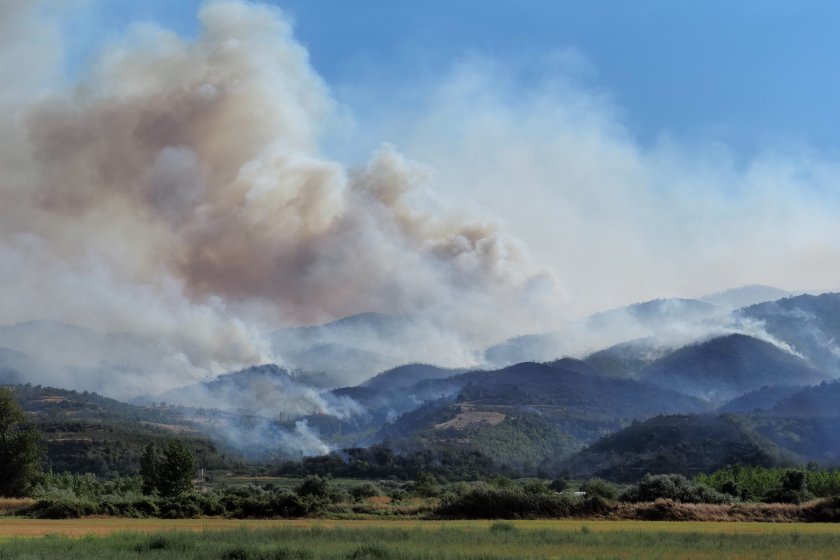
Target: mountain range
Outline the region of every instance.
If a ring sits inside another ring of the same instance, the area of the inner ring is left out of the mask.
[[[838,338],[840,334],[840,294],[802,295],[757,302],[760,296],[787,295],[772,288],[754,286],[697,299],[660,299],[594,315],[575,323],[565,331],[518,337],[487,348],[480,367],[449,368],[429,363],[400,364],[401,346],[425,329],[409,317],[370,313],[318,326],[284,329],[268,334],[275,351],[284,355],[285,365],[262,364],[161,392],[135,396],[132,413],[169,411],[166,423],[183,426],[253,460],[272,454],[317,454],[333,448],[384,445],[401,452],[446,448],[478,454],[524,473],[565,473],[629,479],[641,472],[695,472],[735,462],[782,466],[812,459],[830,463],[840,460],[840,414],[833,409],[840,399]],[[0,383],[20,387],[27,383],[69,384],[80,371],[90,380],[119,378],[122,359],[147,353],[150,367],[165,353],[153,338],[119,334],[104,334],[65,324],[39,321],[0,327]],[[28,410],[33,415],[66,406],[67,398]],[[106,406],[102,416],[128,414]],[[564,357],[570,347],[578,348],[578,358]],[[91,347],[93,355],[84,356],[80,349]],[[578,329],[571,343],[564,335]]]

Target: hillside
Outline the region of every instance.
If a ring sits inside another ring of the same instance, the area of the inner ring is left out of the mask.
[[[392,355],[395,349],[403,348],[407,340],[411,340],[416,324],[409,316],[380,313],[361,313],[320,325],[279,329],[267,335],[276,354],[281,356],[289,368],[300,372],[309,384],[317,383],[320,388],[329,388],[362,382],[376,373],[400,364],[400,357]]]
[[[750,391],[756,390],[767,385],[792,384],[806,385],[817,383],[825,378],[822,374],[808,365],[805,361],[767,342],[741,334],[732,334],[678,349],[644,368],[640,373],[639,378],[655,384],[720,403]]]
[[[442,368],[427,364],[408,364],[387,370],[363,382],[361,386],[380,391],[397,391],[410,388],[420,382],[429,379],[442,379],[449,378],[466,370],[459,369]]]
[[[587,448],[567,459],[546,461],[542,468],[549,472],[565,472],[575,477],[589,477],[594,476],[621,481],[634,481],[646,473],[679,473],[689,476],[702,472],[709,472],[728,465],[741,464],[764,466],[780,466],[797,464],[797,458],[754,430],[739,417],[728,415],[677,415],[673,416],[659,416],[643,422],[638,422],[618,432],[605,436]]]
[[[553,332],[517,336],[485,349],[485,360],[496,367],[502,367],[528,361],[550,361],[565,355],[577,355],[586,350],[590,351],[631,340],[642,339],[671,331],[676,326],[684,326],[716,318],[725,314],[726,310],[715,305],[694,299],[671,298],[647,301],[594,314],[567,325],[564,329]]]
[[[672,349],[662,348],[653,338],[645,338],[621,343],[593,353],[583,358],[586,363],[605,375],[612,377],[625,378],[634,378],[648,365],[667,354]]]
[[[802,390],[803,386],[783,385],[776,385],[772,386],[765,386],[757,390],[746,393],[731,400],[719,408],[717,412],[726,413],[754,413],[771,409],[780,401]]]
[[[499,458],[519,464],[535,463],[552,454],[568,454],[603,435],[621,428],[634,418],[646,418],[664,412],[697,412],[707,409],[702,401],[665,389],[628,380],[611,379],[600,375],[590,366],[578,360],[566,359],[550,363],[525,363],[493,371],[468,372],[443,380],[426,380],[411,390],[422,388],[432,394],[438,390],[444,397],[421,405],[382,427],[375,439],[400,448],[413,449],[424,446],[470,446],[494,458],[493,445],[497,445]]]
[[[770,409],[769,414],[777,416],[819,418],[831,418],[840,417],[840,381],[825,382],[812,387],[802,388],[786,397],[781,399]]]
[[[840,348],[837,341],[840,340],[840,293],[826,293],[819,295],[802,295],[754,305],[740,310],[739,315],[747,319],[761,321],[769,334],[793,347],[797,352],[805,356],[812,366],[822,370],[831,378],[840,376]]]
[[[150,442],[165,442],[174,438],[180,439],[193,449],[200,465],[205,468],[232,468],[242,464],[242,459],[211,440],[202,428],[201,424],[191,420],[185,411],[168,407],[140,407],[114,400],[89,392],[79,392],[48,387],[25,385],[8,386],[13,392],[30,420],[43,434],[46,453],[45,467],[54,471],[89,472],[101,477],[138,473],[140,456],[146,444]]]

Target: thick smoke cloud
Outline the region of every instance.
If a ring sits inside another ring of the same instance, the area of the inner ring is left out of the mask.
[[[137,25],[120,41],[107,45],[75,84],[34,93],[34,85],[2,100],[7,120],[0,157],[4,171],[0,181],[0,256],[5,288],[0,300],[0,322],[49,319],[152,338],[157,349],[136,372],[113,380],[107,391],[123,395],[142,388],[159,390],[213,373],[265,361],[281,361],[261,335],[274,326],[315,323],[367,310],[414,315],[446,344],[419,342],[411,347],[427,354],[405,358],[465,363],[474,358],[469,350],[521,330],[537,309],[544,309],[553,288],[551,275],[531,265],[523,248],[487,219],[447,210],[426,191],[431,172],[387,145],[377,150],[366,165],[351,171],[321,154],[318,141],[335,107],[327,87],[310,66],[305,49],[295,41],[288,20],[276,9],[231,0],[207,3],[200,13],[201,33],[191,41],[151,24]],[[4,3],[6,26],[18,29],[16,47],[29,44],[30,32],[50,33],[37,4]],[[76,367],[97,367],[112,362],[93,352]],[[9,75],[16,60],[4,60],[3,76]],[[33,63],[48,65],[52,50]]]

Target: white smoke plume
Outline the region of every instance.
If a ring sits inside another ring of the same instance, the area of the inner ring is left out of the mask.
[[[161,389],[239,366],[283,359],[273,353],[261,334],[272,327],[319,322],[367,310],[433,316],[436,333],[445,322],[456,339],[435,352],[441,361],[471,360],[468,349],[486,342],[489,323],[496,339],[512,334],[544,306],[553,284],[551,275],[531,265],[523,248],[489,220],[444,209],[427,192],[430,172],[387,145],[375,152],[366,166],[351,171],[320,153],[319,139],[335,105],[325,84],[313,70],[282,11],[263,5],[226,0],[206,3],[199,14],[201,33],[191,41],[153,24],[137,25],[120,41],[107,45],[74,84],[62,88],[34,74],[26,87],[5,90],[0,151],[0,265],[5,286],[0,299],[0,324],[40,318],[82,325],[101,332],[122,332],[153,338],[160,349],[133,379],[114,379],[107,390],[121,395],[141,387]],[[44,52],[25,66],[49,68],[58,48],[37,3],[6,2],[1,22],[17,32],[2,39],[21,49],[30,44],[33,30],[49,36]],[[0,75],[11,77],[21,65],[18,57],[4,57]]]

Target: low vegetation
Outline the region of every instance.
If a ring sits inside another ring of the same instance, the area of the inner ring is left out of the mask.
[[[625,523],[593,522],[562,526],[502,523],[451,526],[419,525],[408,527],[377,527],[363,523],[333,527],[284,527],[272,529],[153,533],[119,533],[97,538],[72,539],[52,536],[38,539],[16,539],[5,541],[1,553],[4,558],[32,557],[45,559],[82,558],[93,560],[111,558],[142,559],[213,560],[348,559],[359,560],[484,558],[488,560],[518,558],[624,558],[631,559],[682,558],[690,548],[693,560],[718,559],[722,553],[745,560],[799,558],[804,549],[813,558],[835,558],[840,547],[840,534],[808,531],[803,527],[758,533],[738,532],[724,526],[703,524],[666,529],[657,524],[630,527]]]

